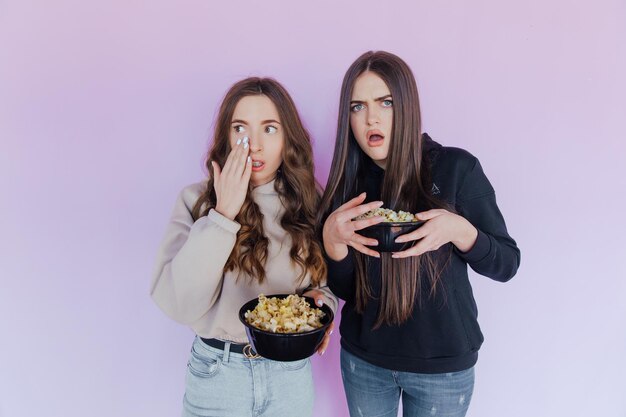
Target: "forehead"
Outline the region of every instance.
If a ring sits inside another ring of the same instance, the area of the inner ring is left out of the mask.
[[[253,122],[258,121],[271,120],[271,119],[279,121],[279,117],[277,109],[273,102],[266,95],[256,95],[254,96],[247,96],[240,99],[235,108],[232,119],[238,119]]]
[[[388,87],[381,77],[371,71],[367,71],[362,74],[356,79],[351,98],[353,100],[360,100],[382,97],[391,93]]]

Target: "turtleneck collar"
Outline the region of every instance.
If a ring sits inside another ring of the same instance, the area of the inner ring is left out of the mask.
[[[376,164],[373,160],[368,157],[365,157],[366,161],[365,163],[366,171],[366,176],[374,178],[383,178],[385,174],[385,169],[382,168]]]
[[[260,185],[253,188],[252,192],[253,194],[268,195],[276,195],[278,194],[276,190],[275,189],[275,185],[276,179],[274,179],[269,182],[265,184]]]

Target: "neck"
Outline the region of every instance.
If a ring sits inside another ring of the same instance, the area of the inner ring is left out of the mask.
[[[251,183],[254,188],[267,184],[275,180],[276,176],[277,175],[275,175],[268,179],[264,179],[256,181],[252,181],[251,179]]]
[[[374,163],[378,166],[383,169],[386,169],[386,159],[382,159],[384,160],[373,160]]]

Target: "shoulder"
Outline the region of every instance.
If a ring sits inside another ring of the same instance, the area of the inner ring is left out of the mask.
[[[479,163],[478,159],[470,152],[462,148],[442,145],[436,142],[426,133],[424,133],[424,147],[425,153],[432,165],[434,175],[440,172],[448,174],[455,173],[463,174],[473,170],[475,166]]]
[[[178,203],[185,206],[190,213],[194,206],[200,197],[207,189],[207,180],[205,180],[185,186],[179,193],[178,198]]]
[[[487,178],[477,157],[468,151],[459,147],[443,146],[433,141],[429,138],[425,139],[425,146],[429,139],[432,143],[427,146],[426,151],[430,162],[431,176],[433,183],[433,194],[439,194],[440,192],[450,200],[454,199],[459,200],[466,200],[485,195],[494,193],[493,188]]]

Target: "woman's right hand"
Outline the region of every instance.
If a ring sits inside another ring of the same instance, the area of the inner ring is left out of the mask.
[[[252,170],[252,166],[251,159],[249,155],[249,140],[247,136],[237,141],[236,145],[231,151],[222,169],[215,161],[211,161],[213,169],[214,187],[217,199],[215,210],[229,219],[234,220],[244,203],[247,192]]]
[[[352,247],[360,252],[370,256],[380,257],[379,253],[365,246],[374,246],[378,245],[377,240],[365,237],[355,232],[367,227],[384,221],[384,217],[378,216],[361,220],[351,220],[356,217],[369,211],[383,206],[383,201],[378,201],[362,204],[366,197],[366,193],[363,193],[347,202],[330,214],[323,226],[323,236],[324,248],[328,256],[332,259],[337,261],[345,258],[348,253],[348,246]]]

